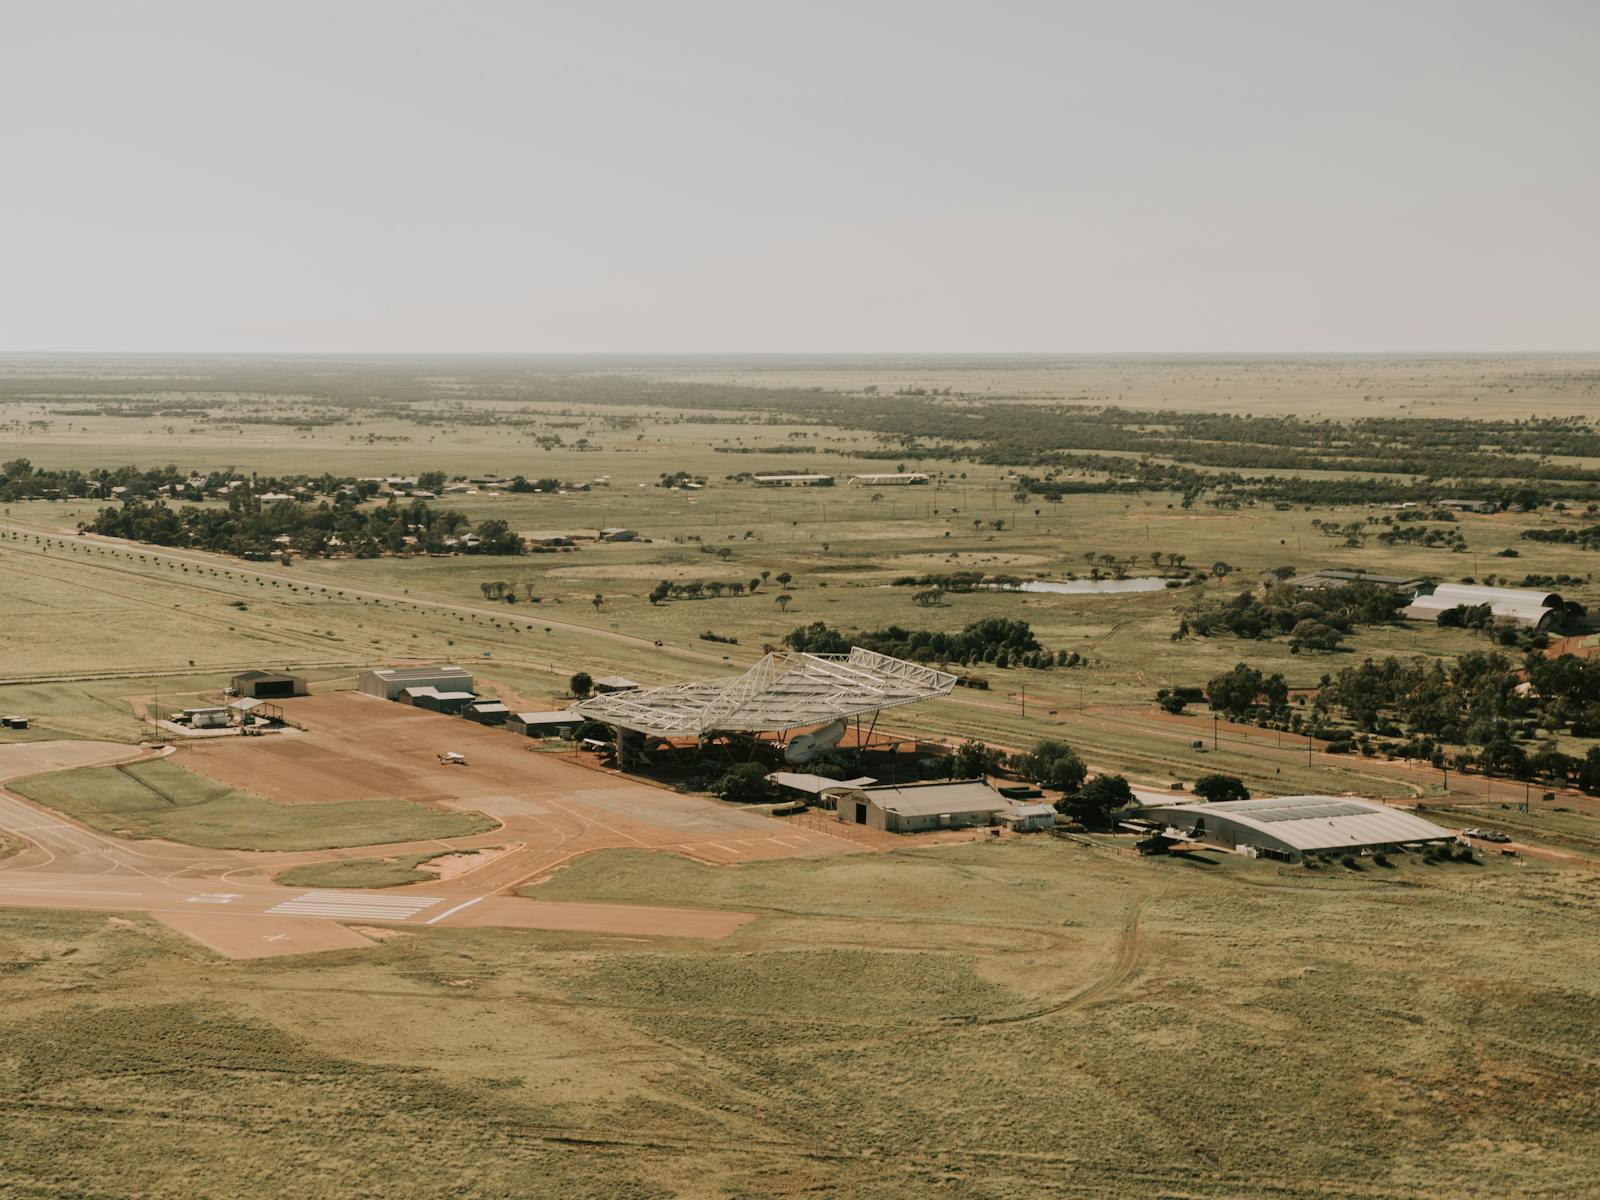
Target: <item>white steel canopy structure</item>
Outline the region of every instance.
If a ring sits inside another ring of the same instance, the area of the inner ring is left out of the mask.
[[[606,724],[659,737],[702,738],[720,732],[785,732],[948,695],[957,681],[954,674],[855,647],[846,655],[770,653],[744,674],[730,679],[696,681],[650,689],[597,696],[574,706],[580,715]]]

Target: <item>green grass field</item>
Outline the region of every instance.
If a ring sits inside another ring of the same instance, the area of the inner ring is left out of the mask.
[[[103,831],[133,837],[161,838],[204,847],[253,850],[307,850],[401,842],[468,835],[495,828],[495,822],[479,814],[446,811],[396,798],[285,806],[209,779],[162,759],[124,767],[82,768],[13,782],[8,786],[25,796]]]

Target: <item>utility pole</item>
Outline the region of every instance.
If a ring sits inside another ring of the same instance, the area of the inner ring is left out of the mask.
[[[1313,745],[1311,732],[1307,731],[1307,763],[1308,767],[1312,766],[1312,759]]]
[[[1219,726],[1219,714],[1213,712],[1213,751],[1217,750],[1218,746],[1219,736],[1218,732]]]
[[[1026,707],[1025,684],[1019,686],[1020,715],[1024,718],[1026,717]]]

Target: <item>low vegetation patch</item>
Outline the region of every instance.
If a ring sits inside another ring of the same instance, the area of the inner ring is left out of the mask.
[[[77,769],[14,782],[12,790],[103,831],[139,838],[161,838],[204,847],[256,850],[312,850],[463,836],[494,829],[496,823],[481,814],[446,811],[395,798],[285,806],[205,777],[162,759],[128,766]]]
[[[450,852],[440,852],[339,860],[293,867],[275,876],[275,882],[286,886],[324,888],[386,888],[437,879],[437,875],[431,871],[420,869],[422,865]]]

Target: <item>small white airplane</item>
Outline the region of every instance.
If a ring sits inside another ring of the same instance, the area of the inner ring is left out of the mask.
[[[467,759],[463,754],[456,752],[447,752],[438,755],[438,761],[443,765],[467,765]]]

